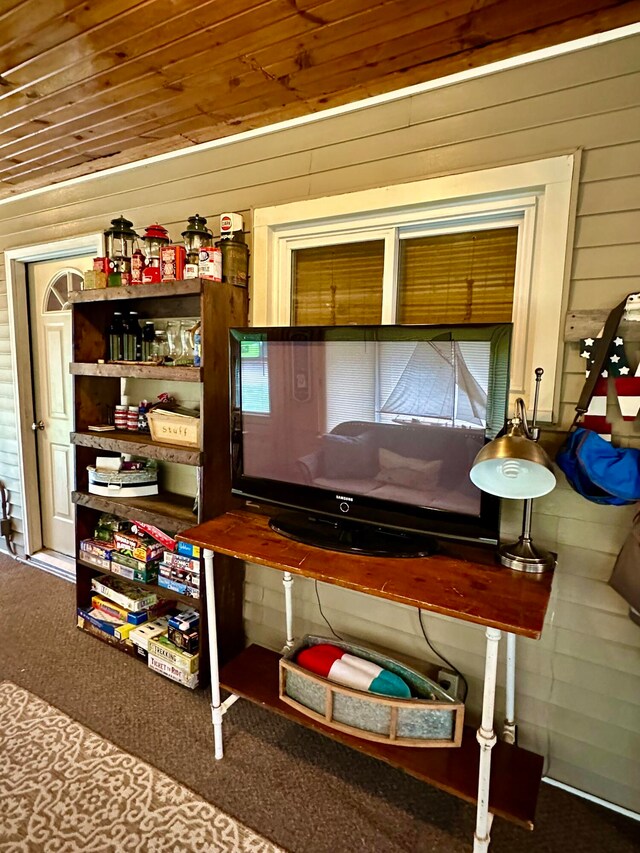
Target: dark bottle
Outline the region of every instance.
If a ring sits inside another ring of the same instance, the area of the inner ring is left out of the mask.
[[[123,320],[121,312],[114,312],[112,321],[108,333],[108,357],[110,361],[121,361],[123,358]]]
[[[130,351],[131,353],[131,343],[130,320],[128,316],[123,316],[122,319],[122,359],[126,361],[131,360]]]
[[[128,320],[129,336],[129,355],[127,360],[136,361],[140,361],[142,357],[142,330],[139,323],[137,311],[130,311]]]
[[[155,338],[155,331],[153,322],[149,321],[146,321],[142,331],[141,359],[143,362],[150,361],[152,357],[152,349]]]

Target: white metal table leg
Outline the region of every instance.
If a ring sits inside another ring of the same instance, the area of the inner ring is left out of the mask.
[[[489,848],[492,816],[489,812],[489,800],[491,757],[491,751],[497,740],[493,727],[497,668],[498,648],[502,631],[489,627],[486,630],[486,650],[482,718],[481,725],[477,733],[477,739],[480,745],[480,756],[476,824],[474,839],[474,853],[485,853]]]
[[[211,689],[211,706],[214,735],[215,759],[222,759],[223,755],[222,722],[223,714],[220,692],[217,632],[215,601],[214,575],[213,564],[214,552],[204,548],[205,578],[208,636],[210,667]]]
[[[283,583],[285,595],[285,608],[286,630],[286,642],[283,651],[291,650],[294,644],[293,629],[293,610],[292,595],[293,577],[291,573],[285,571],[283,574]]]
[[[506,686],[506,716],[503,728],[503,739],[508,743],[515,744],[516,740],[515,705],[515,678],[516,656],[516,635],[512,633],[507,633]]]

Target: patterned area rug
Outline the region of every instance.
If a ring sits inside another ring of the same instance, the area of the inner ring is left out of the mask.
[[[129,755],[29,692],[5,680],[0,686],[0,851],[8,853],[76,853],[130,853],[272,853],[284,852],[154,768]]]

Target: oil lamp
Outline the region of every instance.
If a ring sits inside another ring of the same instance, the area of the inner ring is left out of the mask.
[[[187,264],[198,264],[200,247],[212,245],[212,232],[206,227],[207,219],[197,214],[188,219],[187,228],[183,231],[181,235],[184,241],[187,257]]]
[[[138,236],[132,228],[132,222],[126,219],[122,216],[111,221],[111,227],[104,232],[106,241],[107,255],[111,262],[110,267],[113,272],[122,272],[129,269],[129,265],[133,247],[133,242]]]

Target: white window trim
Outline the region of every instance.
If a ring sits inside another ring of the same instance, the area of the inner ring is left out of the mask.
[[[419,232],[437,233],[494,227],[519,226],[513,318],[514,328],[511,382],[512,397],[521,396],[532,403],[535,367],[542,367],[546,374],[540,390],[539,416],[544,422],[555,420],[559,407],[563,317],[567,307],[570,247],[575,211],[575,189],[579,160],[579,153],[466,173],[258,209],[254,211],[253,246],[253,281],[251,321],[254,326],[290,325],[291,254],[296,248],[383,238],[393,250],[385,260],[382,323],[392,322],[396,291],[394,257],[399,239]]]

